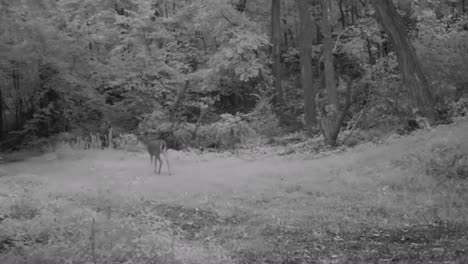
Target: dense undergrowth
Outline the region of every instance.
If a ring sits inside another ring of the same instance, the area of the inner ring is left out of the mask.
[[[468,159],[468,124],[465,120],[454,124],[416,132],[406,137],[393,136],[382,142],[364,144],[320,157],[291,152],[286,156],[268,156],[252,163],[244,157],[252,153],[244,149],[239,158],[206,154],[194,155],[172,151],[170,155],[176,171],[172,177],[151,175],[144,153],[110,150],[80,150],[71,146],[58,148],[45,155],[22,162],[3,166],[6,175],[0,178],[0,263],[367,263],[466,263],[468,259]]]

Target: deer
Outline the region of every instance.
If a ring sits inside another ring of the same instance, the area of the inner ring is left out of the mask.
[[[154,172],[160,174],[161,174],[161,170],[163,162],[160,156],[163,155],[166,161],[169,175],[171,175],[171,172],[168,158],[167,157],[167,150],[168,150],[166,141],[161,139],[156,139],[156,140],[141,136],[138,136],[139,141],[140,141],[145,145],[150,156],[150,161],[152,165],[153,163],[153,156],[154,158]],[[157,170],[157,164],[159,160],[159,170]]]

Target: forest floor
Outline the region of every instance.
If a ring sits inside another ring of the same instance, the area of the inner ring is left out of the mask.
[[[203,154],[169,151],[172,175],[167,175],[167,167],[163,166],[161,175],[154,174],[147,155],[143,153],[105,150],[99,151],[61,150],[21,162],[2,164],[0,180],[0,263],[468,263],[468,193],[467,188],[468,120],[454,124],[417,132],[410,136],[390,139],[379,145],[369,143],[316,159],[302,155],[273,156],[251,159],[241,153],[239,157],[209,153]]]

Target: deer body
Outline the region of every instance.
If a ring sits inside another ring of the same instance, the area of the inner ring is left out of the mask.
[[[163,140],[158,140],[145,139],[141,140],[147,148],[148,154],[149,152],[151,164],[153,163],[153,156],[154,158],[154,172],[160,174],[163,162],[160,156],[163,155],[166,161],[168,169],[169,175],[171,175],[170,167],[169,162],[167,156],[167,143]],[[157,164],[159,160],[159,170],[157,170]]]

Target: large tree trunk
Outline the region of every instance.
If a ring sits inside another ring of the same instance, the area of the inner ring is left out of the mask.
[[[337,140],[339,133],[341,129],[341,126],[345,119],[347,113],[352,102],[351,99],[351,86],[352,84],[351,79],[348,79],[346,87],[346,98],[344,106],[341,112],[332,110],[326,109],[322,112],[319,125],[321,131],[326,143],[330,146],[337,146]]]
[[[273,68],[272,66],[274,81],[274,86],[276,94],[275,99],[275,105],[279,106],[283,105],[283,93],[281,83],[281,66],[280,55],[281,57],[280,50],[281,39],[280,18],[280,0],[272,0],[271,5],[271,22],[272,32],[273,58]]]
[[[340,114],[340,111],[335,76],[335,71],[333,61],[333,43],[331,37],[330,14],[330,2],[327,0],[321,0],[322,12],[322,32],[324,36],[323,45],[324,70],[325,82],[328,98],[328,104],[321,110],[319,126],[327,145],[333,146],[337,145],[337,139],[343,122],[349,107],[351,104],[351,80],[347,80],[346,97],[346,102]]]
[[[391,41],[393,48],[396,52],[397,58],[404,82],[411,95],[414,106],[431,121],[436,120],[436,113],[434,109],[435,101],[433,92],[422,69],[421,63],[417,57],[415,50],[410,41],[407,34],[407,27],[403,22],[394,5],[392,0],[372,0],[378,19]]]
[[[310,16],[309,7],[307,0],[296,0],[296,3],[298,10],[300,22],[300,40],[299,45],[300,49],[301,81],[303,91],[304,101],[305,122],[306,130],[310,133],[317,124],[317,117],[315,96],[316,92],[313,81],[312,66],[312,49],[313,39],[315,35],[315,26],[312,21]]]

